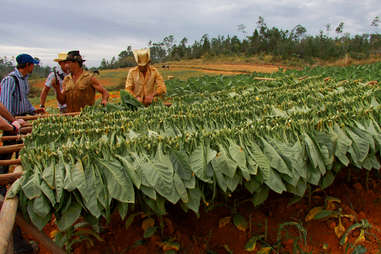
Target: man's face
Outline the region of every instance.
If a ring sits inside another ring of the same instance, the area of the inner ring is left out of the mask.
[[[68,69],[66,65],[66,61],[60,61],[59,64],[60,65],[62,70],[66,73],[68,73]]]
[[[32,73],[34,68],[34,64],[32,63],[28,63],[26,66],[27,73],[30,74]]]
[[[65,64],[65,68],[66,66],[67,73],[73,73],[76,67],[75,65],[77,64],[76,62],[72,61],[66,61]]]

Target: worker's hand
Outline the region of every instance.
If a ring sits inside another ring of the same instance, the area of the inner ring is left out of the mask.
[[[18,132],[21,127],[21,124],[17,121],[19,120],[16,120],[11,123],[14,127],[15,127],[17,132]]]
[[[46,112],[44,108],[37,108],[39,109],[35,109],[35,113],[38,114],[44,114]]]
[[[147,106],[151,104],[153,100],[154,97],[152,95],[148,95],[144,97],[144,103],[143,101],[144,105],[146,105]]]
[[[101,103],[103,106],[106,106],[108,102],[106,101],[108,100],[102,100]]]
[[[143,101],[142,97],[139,96],[135,98],[141,103],[143,103]]]
[[[25,121],[22,119],[17,119],[16,121],[22,126],[26,125],[26,121]]]

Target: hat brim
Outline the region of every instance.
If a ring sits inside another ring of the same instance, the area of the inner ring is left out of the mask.
[[[62,62],[67,61],[65,57],[65,59],[61,59],[57,58],[52,61],[58,62]]]

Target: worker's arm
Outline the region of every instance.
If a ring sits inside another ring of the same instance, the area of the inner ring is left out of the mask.
[[[14,129],[14,128],[5,118],[1,117],[0,118],[0,130],[7,131],[13,131]],[[13,122],[16,120],[12,121]]]
[[[10,113],[4,105],[0,102],[0,115],[4,118],[9,122],[14,122],[16,120],[14,116]]]
[[[95,88],[98,92],[102,94],[102,104],[105,105],[106,105],[109,97],[109,94],[105,88],[101,85],[97,79],[93,76],[91,79],[93,88]]]
[[[57,85],[56,81],[54,84],[53,82],[53,86],[56,92],[56,97],[58,101],[61,105],[65,104],[66,99],[65,96],[58,83]],[[65,79],[62,85],[63,86],[63,90],[65,90],[66,80],[67,79]]]
[[[45,105],[46,99],[50,89],[50,87],[44,86],[44,87],[41,92],[40,99],[40,105],[43,106]]]

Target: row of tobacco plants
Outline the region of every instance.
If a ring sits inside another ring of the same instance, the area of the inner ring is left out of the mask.
[[[209,204],[222,197],[228,199],[234,191],[245,191],[251,194],[253,205],[259,205],[266,200],[270,192],[282,193],[287,192],[302,197],[310,185],[326,188],[333,182],[337,173],[345,166],[351,165],[364,170],[380,169],[378,158],[381,150],[381,89],[376,80],[380,77],[380,64],[342,68],[333,67],[298,71],[280,71],[271,75],[257,73],[227,77],[223,76],[197,78],[186,81],[172,80],[167,83],[172,106],[167,107],[158,102],[152,106],[145,108],[125,92],[121,91],[121,103],[87,108],[78,116],[43,118],[35,121],[32,134],[25,139],[21,157],[25,173],[13,186],[10,195],[18,195],[24,216],[40,229],[46,225],[54,214],[58,228],[62,231],[68,230],[81,217],[94,226],[98,225],[102,218],[109,220],[112,213],[117,210],[123,219],[133,210],[139,209],[162,215],[166,213],[166,206],[177,205],[198,214],[203,203]]]

